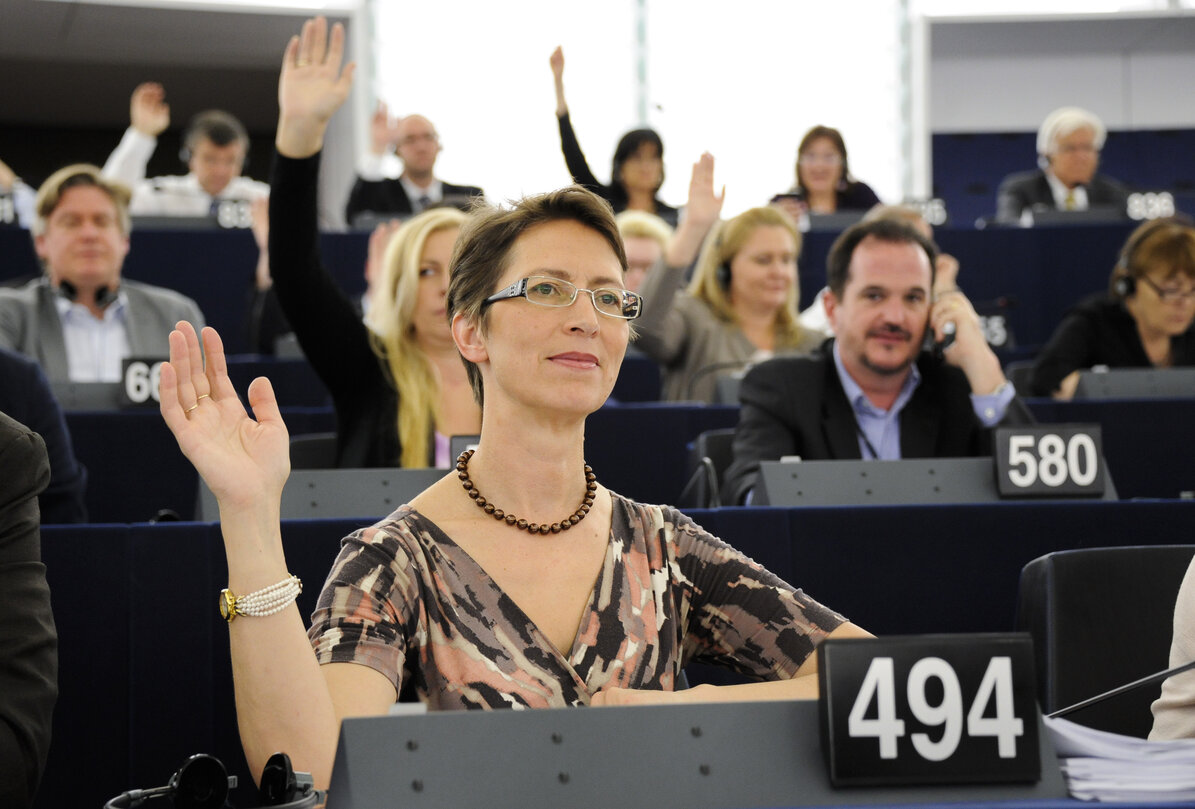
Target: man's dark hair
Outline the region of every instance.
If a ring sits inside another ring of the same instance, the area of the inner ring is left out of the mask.
[[[938,252],[936,245],[907,223],[888,219],[859,222],[845,230],[835,241],[831,247],[827,259],[827,285],[837,299],[842,300],[844,290],[849,277],[849,267],[855,250],[861,242],[869,236],[884,242],[899,244],[915,243],[924,250],[929,259],[931,289],[935,272],[935,262]]]
[[[222,110],[208,110],[196,114],[189,123],[183,135],[183,145],[188,159],[203,138],[220,147],[224,147],[235,142],[242,142],[247,152],[249,144],[249,137],[243,124],[234,116]]]

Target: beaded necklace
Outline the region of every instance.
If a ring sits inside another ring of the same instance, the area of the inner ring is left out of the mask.
[[[472,498],[477,506],[496,519],[521,530],[540,534],[557,533],[568,530],[586,517],[594,502],[597,485],[596,477],[589,465],[584,465],[586,484],[586,492],[582,504],[573,514],[557,523],[547,524],[535,524],[499,509],[481,495],[469,476],[467,466],[475,450],[471,449],[461,453],[457,460],[456,468],[463,487],[470,498]]]

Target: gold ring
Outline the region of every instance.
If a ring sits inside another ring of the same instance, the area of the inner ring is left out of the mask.
[[[310,65],[310,60],[298,59],[296,61],[296,67],[305,67]]]
[[[210,398],[210,394],[202,394],[197,397],[196,406],[198,406],[198,402],[203,399],[208,398]]]
[[[193,411],[197,409],[199,406],[197,402],[196,404],[184,410],[184,414],[188,414]]]

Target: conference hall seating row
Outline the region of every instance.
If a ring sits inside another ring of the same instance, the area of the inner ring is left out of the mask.
[[[92,523],[147,521],[158,515],[186,520],[196,517],[197,477],[155,409],[106,412],[74,412],[66,414],[78,458],[90,470],[86,502]],[[642,402],[605,406],[587,419],[585,456],[606,486],[642,502],[675,503],[690,472],[689,444],[704,431],[731,428],[738,422],[737,407]],[[1190,419],[1191,399],[1144,399],[1060,403],[1047,400],[1029,400],[1029,405],[1040,421],[1053,423],[1094,422],[1102,426],[1105,455],[1120,498],[1174,498],[1195,490],[1195,420]],[[283,407],[283,414],[292,436],[333,431],[335,424],[331,407]]]
[[[239,747],[234,713],[227,629],[217,610],[217,594],[228,582],[218,524],[46,526],[42,541],[60,642],[60,693],[50,757],[37,807],[94,806],[129,788],[161,785],[187,756],[200,751],[217,755],[244,784],[252,783]],[[1013,629],[1021,567],[1043,554],[1061,549],[1189,543],[1195,501],[1047,503],[851,508],[729,508],[689,512],[698,523],[863,626],[882,635],[1006,631]],[[308,616],[342,538],[369,520],[310,520],[284,523],[282,530],[289,568],[306,583],[298,607]],[[256,805],[244,790],[234,794],[238,805]]]
[[[1051,226],[1031,229],[1001,229],[939,228],[935,234],[940,246],[961,261],[960,284],[983,314],[1003,315],[1018,345],[1028,347],[1044,344],[1070,305],[1090,293],[1105,288],[1118,251],[1134,223]],[[222,333],[229,354],[249,351],[247,323],[250,289],[257,253],[251,235],[243,231],[186,231],[134,230],[124,272],[130,278],[173,288],[197,300],[208,322]],[[358,296],[364,289],[363,271],[368,233],[323,233],[320,242],[326,264],[346,293]],[[0,282],[35,276],[40,271],[27,232],[0,228]],[[813,232],[806,234],[800,264],[801,301],[811,301],[825,282],[825,258],[836,233]]]

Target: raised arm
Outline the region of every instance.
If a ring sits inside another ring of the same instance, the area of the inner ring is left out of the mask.
[[[130,126],[117,147],[110,155],[103,168],[104,176],[120,181],[134,188],[145,179],[147,164],[156,147],[157,138],[170,124],[170,107],[165,101],[165,91],[162,85],[154,82],[147,82],[139,85],[133,91],[130,101]]]
[[[280,155],[293,158],[311,157],[322,149],[324,135],[331,117],[344,102],[351,86],[355,63],[350,63],[341,68],[344,53],[345,33],[341,23],[334,24],[329,35],[326,20],[320,16],[304,23],[301,35],[293,37],[286,47],[279,82],[279,120],[276,138],[276,147]]]
[[[353,65],[341,68],[345,38],[343,26],[335,25],[329,33],[326,21],[319,17],[304,24],[301,37],[293,38],[286,50],[279,80],[280,113],[276,141],[278,155],[271,179],[268,250],[269,274],[280,306],[297,337],[305,355],[338,404],[345,398],[357,401],[362,380],[381,372],[366,329],[353,303],[320,262],[317,208],[319,153],[330,118],[345,100],[352,82]]]
[[[557,102],[556,109],[562,151],[565,158],[567,168],[574,182],[608,199],[608,190],[594,175],[581,149],[572,125],[564,95],[563,82],[564,58],[562,47],[557,46],[550,58],[550,65],[553,72]]]
[[[693,166],[685,216],[670,241],[661,262],[649,272],[639,291],[644,297],[644,310],[636,325],[639,334],[636,345],[659,363],[672,363],[688,342],[688,327],[684,318],[674,305],[686,272],[697,256],[709,230],[717,223],[722,208],[725,191],[718,193],[714,190],[714,156],[705,152]]]
[[[553,73],[556,102],[556,116],[561,117],[568,114],[568,107],[565,98],[563,81],[564,63],[564,57],[562,46],[558,46],[550,56],[550,65]]]
[[[288,436],[269,380],[258,378],[249,386],[249,402],[256,420],[246,413],[228,377],[223,345],[215,329],[204,329],[202,354],[198,337],[189,323],[181,322],[170,336],[170,361],[161,367],[161,413],[182,449],[217,498],[229,572],[228,590],[241,597],[286,580],[289,576],[281,541],[280,518],[281,492],[289,473]],[[252,773],[258,774],[272,752],[287,751],[297,769],[312,772],[317,785],[328,785],[340,718],[348,714],[381,714],[395,698],[393,686],[383,676],[364,667],[347,664],[319,667],[297,608],[293,601],[278,613],[262,617],[238,616],[228,625],[240,738]]]

